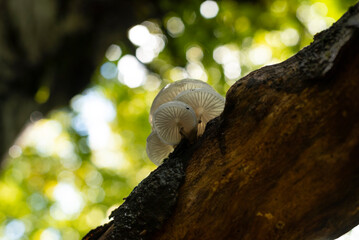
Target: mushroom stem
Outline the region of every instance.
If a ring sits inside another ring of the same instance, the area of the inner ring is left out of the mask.
[[[199,114],[198,117],[198,124],[201,124],[202,122],[202,114]]]
[[[186,133],[184,130],[184,128],[179,126],[179,131],[182,137],[188,139],[190,143],[192,143],[196,140],[197,134],[197,128],[192,129],[189,133]]]

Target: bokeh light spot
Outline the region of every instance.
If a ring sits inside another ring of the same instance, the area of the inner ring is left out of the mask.
[[[144,21],[141,25],[137,25],[133,27],[129,30],[129,38],[132,43],[139,46],[136,51],[136,55],[137,59],[144,63],[149,63],[164,49],[165,45],[165,36],[163,35],[161,30],[157,24],[149,21]]]
[[[116,77],[117,75],[117,67],[114,63],[108,62],[107,62],[103,64],[100,69],[100,72],[103,77],[107,79],[112,79]]]
[[[225,46],[220,46],[214,49],[213,53],[213,57],[214,59],[217,63],[221,64],[224,70],[224,74],[228,80],[233,80],[238,78],[241,74],[240,57],[240,53],[238,49],[235,45],[223,45]],[[230,81],[229,84],[233,84],[233,81]]]
[[[271,31],[265,34],[265,39],[269,46],[270,45],[272,47],[281,47],[282,45],[281,37],[281,33],[282,32],[274,30],[276,31]]]
[[[325,20],[324,19],[316,18],[314,19],[308,23],[308,29],[311,34],[314,35],[317,33],[322,31],[328,28],[328,26]]]
[[[17,144],[21,145],[33,146],[40,155],[44,157],[53,155],[58,153],[57,142],[65,140],[61,134],[63,129],[61,125],[58,121],[54,120],[49,120],[43,119],[34,123],[25,130],[19,139]]]
[[[30,117],[30,121],[33,123],[37,121],[38,121],[43,118],[43,114],[39,111],[35,111],[31,113]]]
[[[87,192],[87,198],[90,202],[95,203],[99,203],[103,201],[106,195],[104,190],[100,187],[92,187],[94,188],[89,188]]]
[[[117,61],[120,57],[122,53],[122,51],[120,47],[121,46],[119,46],[115,44],[111,44],[108,48],[105,54],[106,58],[110,61]]]
[[[50,89],[46,86],[41,86],[38,90],[35,95],[35,101],[40,104],[46,103],[50,96]]]
[[[191,62],[186,65],[186,70],[189,75],[190,78],[194,79],[198,79],[203,81],[206,82],[208,78],[203,66],[201,63]]]
[[[143,63],[150,63],[156,56],[153,50],[149,48],[139,47],[136,51],[136,57]]]
[[[72,184],[60,182],[55,187],[53,195],[61,210],[66,214],[71,216],[72,215],[76,214],[81,211],[84,203],[82,198],[78,191],[77,190]]]
[[[250,27],[251,24],[248,18],[244,16],[237,18],[235,22],[235,27],[236,31],[241,33],[247,31]]]
[[[313,13],[313,14],[317,14],[322,16],[326,16],[328,12],[328,9],[325,3],[321,2],[315,2],[317,3],[313,3],[310,8]]]
[[[272,52],[270,48],[268,46],[264,45],[260,45],[250,50],[249,55],[249,57],[252,63],[256,65],[262,65],[267,63],[271,60],[272,56]]]
[[[118,150],[119,151],[114,151],[110,149],[105,149],[103,150],[99,150],[93,153],[91,161],[98,167],[112,169],[123,170],[127,169],[130,165],[130,163],[122,152]]]
[[[138,46],[140,46],[144,44],[148,39],[150,37],[150,33],[148,29],[145,26],[141,25],[136,25],[129,30],[128,35],[129,38],[132,43]]]
[[[146,84],[145,82],[144,88],[149,91],[153,91],[157,90],[160,86],[161,82],[161,79],[159,75],[152,73],[153,74],[148,74],[147,77]]]
[[[219,6],[218,5],[215,1],[208,0],[204,2],[200,5],[200,12],[203,17],[209,19],[213,18],[217,16],[219,10]]]
[[[103,179],[101,173],[95,170],[93,170],[88,173],[87,174],[85,178],[86,184],[91,187],[98,187],[102,185]]]
[[[60,232],[56,229],[52,228],[48,228],[46,229],[41,233],[40,240],[61,240],[61,236]]]
[[[231,62],[227,62],[229,63],[224,64],[224,72],[225,76],[231,80],[233,80],[239,78],[241,74],[241,69],[240,65],[238,61],[233,61]]]
[[[74,122],[74,128],[78,131],[85,131],[89,134],[88,138],[89,144],[92,149],[98,149],[102,147],[107,145],[108,139],[109,139],[110,131],[108,124],[110,122],[115,118],[116,114],[113,104],[108,100],[99,92],[96,90],[90,90],[83,95],[78,96],[74,98],[71,103],[73,109],[80,114],[79,115]]]
[[[9,148],[9,153],[10,157],[15,158],[20,157],[22,153],[22,149],[21,147],[17,145],[13,145],[13,146]]]
[[[190,62],[197,62],[201,61],[203,57],[203,53],[202,49],[198,46],[193,46],[188,49],[187,48],[186,55],[186,59]]]
[[[327,6],[324,3],[318,2],[311,5],[309,5],[305,3],[301,5],[297,8],[296,15],[299,20],[303,23],[311,34],[314,35],[317,33],[326,29],[333,23],[333,19],[331,18],[326,17],[328,10]]]
[[[213,52],[213,57],[216,62],[220,64],[225,64],[229,62],[235,61],[239,61],[239,52],[236,46],[220,46],[216,48],[215,48]]]
[[[19,239],[24,235],[25,231],[25,226],[23,222],[19,220],[14,219],[7,224],[5,228],[5,239],[11,240],[15,240]]]
[[[186,78],[188,78],[189,77],[187,72],[186,71],[186,70],[181,67],[175,67],[170,70],[170,78],[174,81],[180,80]]]
[[[80,239],[80,235],[78,231],[75,229],[69,227],[67,228],[62,229],[62,236],[63,238],[61,239],[68,240],[66,239],[72,240],[76,240]]]
[[[94,208],[87,214],[86,219],[86,221],[88,225],[92,227],[97,227],[95,226],[101,225],[102,222],[105,218],[104,212],[100,209],[98,208]]]
[[[181,19],[178,17],[170,17],[166,23],[166,27],[169,33],[172,37],[178,37],[182,35],[185,29],[185,26]]]
[[[280,34],[280,38],[284,45],[289,46],[294,46],[298,44],[300,39],[298,31],[293,28],[287,28]]]
[[[118,77],[119,81],[131,88],[135,88],[140,86],[144,84],[145,83],[147,70],[146,69],[134,56],[130,55],[126,55],[120,59],[118,63],[118,67],[119,73]]]
[[[287,2],[283,0],[278,0],[274,1],[271,5],[271,8],[269,9],[275,13],[281,13],[286,11],[287,10],[287,6],[288,6]]]
[[[145,63],[149,63],[156,57],[157,57],[160,52],[164,49],[165,45],[165,39],[164,35],[160,34],[151,34],[147,41],[142,44],[136,51],[136,56],[141,62]]]
[[[34,193],[30,196],[29,196],[27,200],[31,207],[36,211],[38,211],[45,208],[46,206],[46,201],[42,195],[38,193]]]

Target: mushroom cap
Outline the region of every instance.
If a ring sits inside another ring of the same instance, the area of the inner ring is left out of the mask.
[[[173,101],[176,96],[181,92],[185,90],[199,88],[205,88],[210,90],[215,91],[210,85],[200,80],[190,79],[184,79],[166,85],[157,95],[154,100],[151,107],[149,117],[149,121],[152,127],[153,125],[152,121],[154,112],[158,109],[158,107],[167,102],[172,101]]]
[[[198,122],[198,129],[197,134],[202,135],[205,129],[206,124],[212,119],[220,115],[224,108],[225,103],[225,99],[221,95],[214,91],[210,91],[207,89],[202,88],[200,89],[192,89],[181,92],[183,93],[178,94],[175,100],[183,102],[191,106],[195,112]]]
[[[163,143],[158,136],[156,132],[152,132],[148,137],[146,143],[146,151],[149,158],[154,164],[158,166],[162,164],[163,160],[174,150],[173,146]]]
[[[175,101],[172,101],[165,103],[158,107],[153,116],[153,126],[159,137],[163,142],[170,145],[174,145],[178,144],[181,140],[183,136],[191,139],[197,130],[197,120],[196,115],[194,111],[190,106],[183,102]]]

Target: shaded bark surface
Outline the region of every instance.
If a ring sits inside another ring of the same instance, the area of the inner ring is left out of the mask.
[[[143,225],[140,231],[134,226],[134,235],[120,239],[268,239],[332,239],[340,236],[359,223],[359,43],[359,3],[329,29],[317,35],[313,43],[285,62],[275,65],[265,67],[250,74],[236,82],[227,93],[226,105],[223,114],[209,123],[204,135],[194,147],[186,150],[184,156],[190,156],[184,182],[178,193],[178,201],[171,216],[165,220],[159,230]],[[84,239],[118,239],[121,234],[116,229],[124,219],[115,214],[114,220],[104,227],[100,227],[88,234]],[[152,189],[142,185],[152,184],[148,179],[139,184],[140,188],[130,194],[132,202],[139,198],[154,202],[145,204],[154,206],[157,200],[142,196],[151,195]],[[149,178],[161,171],[166,172],[171,165],[167,164],[150,174]],[[156,217],[157,213],[154,208],[152,217]],[[132,211],[137,212],[136,203]],[[140,218],[136,223],[147,220]],[[127,199],[124,204],[131,205]],[[132,231],[129,225],[126,231]],[[168,162],[175,158],[170,156]]]

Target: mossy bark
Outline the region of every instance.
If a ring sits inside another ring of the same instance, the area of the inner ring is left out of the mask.
[[[140,231],[134,227],[137,235],[123,239],[262,239],[333,239],[343,234],[359,223],[359,3],[329,29],[317,35],[313,43],[285,62],[260,69],[237,81],[228,91],[225,109],[222,115],[209,123],[204,135],[193,148],[188,149],[183,156],[189,157],[184,184],[178,189],[178,200],[170,217],[163,222],[163,226],[154,228],[143,226]],[[116,229],[120,218],[117,214],[114,220],[105,227],[93,231],[84,239],[117,239],[120,233]],[[143,187],[144,192],[139,191],[132,193],[131,201],[148,194],[148,188]],[[158,171],[168,171],[167,167],[176,166],[168,164]],[[147,206],[155,205],[157,199],[147,198],[148,201],[156,201]],[[145,180],[140,184],[151,184],[151,181]],[[132,231],[130,225],[126,231]]]

